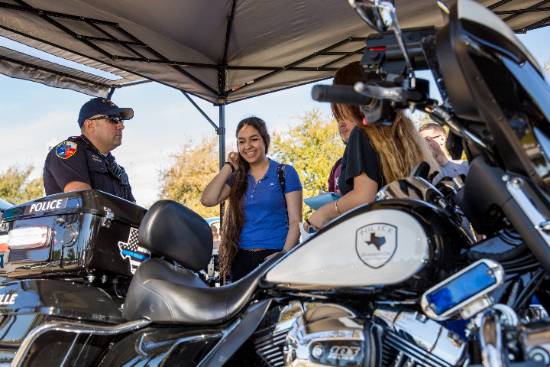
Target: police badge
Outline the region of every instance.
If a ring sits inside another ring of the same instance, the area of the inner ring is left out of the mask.
[[[373,223],[366,226],[359,228],[356,233],[356,250],[359,258],[366,265],[372,268],[377,269],[382,267],[389,262],[396,252],[397,246],[397,227],[393,225],[385,223]]]

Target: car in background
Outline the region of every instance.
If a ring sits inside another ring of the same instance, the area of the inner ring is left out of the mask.
[[[12,204],[7,201],[0,198],[0,212],[2,212],[6,209],[10,208],[10,207],[14,205]]]
[[[209,218],[205,218],[206,223],[207,222],[210,227],[212,231],[213,241],[213,252],[216,256],[218,253],[219,244],[221,240],[220,218],[221,217],[213,217]]]
[[[218,260],[219,246],[221,240],[220,217],[213,217],[209,218],[204,218],[210,227],[212,231],[213,243],[213,248],[212,257],[207,269],[205,273],[205,280],[209,286],[215,287],[221,285],[221,281],[219,271],[219,264]]]

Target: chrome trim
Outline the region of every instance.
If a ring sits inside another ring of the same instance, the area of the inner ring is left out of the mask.
[[[432,287],[425,292],[423,294],[421,298],[421,307],[424,313],[429,317],[435,320],[440,321],[446,320],[455,314],[459,312],[462,314],[464,309],[464,316],[470,317],[492,305],[491,301],[487,295],[502,284],[505,272],[502,266],[496,261],[488,259],[481,259]],[[436,314],[428,302],[427,295],[435,290],[440,288],[457,278],[474,267],[481,263],[485,263],[493,273],[495,277],[495,284],[483,290],[448,310],[440,315]]]
[[[482,363],[483,367],[502,367],[507,366],[504,348],[505,346],[502,339],[502,332],[500,319],[496,313],[492,310],[488,310],[478,316],[476,322],[479,326],[479,342],[481,347]]]
[[[104,207],[105,215],[101,220],[101,227],[110,228],[111,224],[114,219],[114,215],[113,211],[109,208],[108,207]]]
[[[447,329],[438,323],[417,312],[399,311],[395,308],[380,308],[373,311],[373,321],[384,328],[386,333],[385,342],[389,346],[398,351],[404,353],[402,359],[404,363],[408,362],[413,363],[415,359],[419,364],[429,366],[439,366],[443,360],[449,366],[467,365],[467,342],[462,337]],[[432,358],[440,362],[435,364],[428,363]],[[397,363],[393,365],[403,365]]]
[[[506,187],[509,193],[511,194],[515,201],[520,207],[529,220],[550,248],[550,235],[548,232],[548,224],[550,220],[544,217],[540,212],[533,204],[522,189],[524,182],[521,178],[516,177],[511,179],[506,175],[502,178],[506,183]]]
[[[62,322],[54,322],[43,324],[31,330],[22,342],[12,362],[11,367],[17,367],[22,366],[25,358],[35,340],[42,335],[48,332],[54,331],[79,334],[92,334],[106,336],[119,334],[134,331],[145,327],[151,323],[151,320],[142,319],[112,326],[102,326],[94,324]]]
[[[141,356],[145,357],[149,356],[149,351],[153,350],[159,347],[164,346],[167,344],[171,344],[171,346],[166,354],[168,355],[173,349],[182,343],[191,342],[195,342],[217,338],[222,336],[221,331],[216,333],[206,334],[206,333],[184,337],[177,339],[174,343],[172,340],[168,341],[163,341],[154,343],[148,342],[145,340],[148,336],[147,332],[142,334],[136,346],[136,350]]]

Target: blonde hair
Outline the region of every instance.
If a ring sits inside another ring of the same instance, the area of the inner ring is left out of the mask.
[[[367,125],[363,125],[363,115],[357,105],[332,104],[331,107],[334,117],[338,121],[352,121],[367,134],[374,149],[378,154],[382,173],[385,183],[389,183],[408,176],[414,167],[422,161],[426,161],[430,166],[432,171],[438,167],[426,143],[419,134],[411,120],[407,117],[403,111],[398,111],[395,119],[391,125]],[[354,62],[338,70],[334,79],[334,84],[353,85],[356,81],[366,80],[359,62]]]

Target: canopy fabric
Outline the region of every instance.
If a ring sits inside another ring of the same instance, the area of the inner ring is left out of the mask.
[[[4,49],[0,55],[0,73],[32,80],[49,78],[50,85],[66,87],[94,95],[104,95],[106,86],[117,87],[148,79],[185,91],[217,104],[223,104],[330,77],[338,67],[359,59],[365,45],[363,39],[371,32],[345,0],[184,0],[23,0],[0,0],[0,35],[63,58],[120,76],[120,80],[95,79],[76,70],[61,69],[66,78],[55,83],[53,77],[45,78],[30,70],[33,64],[43,75],[45,66],[51,71],[55,69],[23,54],[13,54],[8,68]],[[549,11],[537,0],[482,0],[483,4],[495,11],[516,31],[523,31],[547,25],[550,21]],[[396,0],[402,28],[443,25],[443,19],[434,0]],[[14,59],[23,62],[18,68]]]
[[[44,84],[50,86],[61,88],[76,90],[80,92],[94,96],[107,96],[111,88],[110,84],[110,80],[43,60],[15,51],[0,46],[0,74],[4,74],[15,78],[27,80]]]

